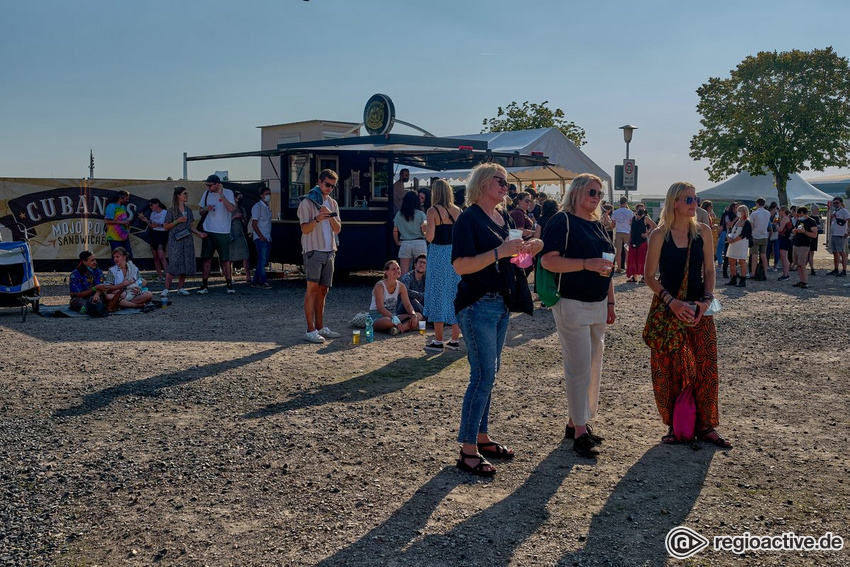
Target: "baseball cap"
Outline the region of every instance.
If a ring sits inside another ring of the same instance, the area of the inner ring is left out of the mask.
[[[217,175],[213,174],[209,176],[208,176],[206,180],[207,185],[208,184],[216,184],[221,183],[221,179]]]

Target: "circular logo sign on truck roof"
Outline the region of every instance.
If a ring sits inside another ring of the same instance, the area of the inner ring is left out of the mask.
[[[393,102],[387,95],[381,94],[375,94],[368,100],[364,109],[364,113],[363,120],[365,128],[370,135],[383,135],[389,133],[394,125],[395,117],[395,112]]]

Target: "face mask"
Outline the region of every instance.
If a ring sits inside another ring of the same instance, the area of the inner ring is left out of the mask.
[[[268,194],[263,197],[264,202],[269,203],[271,199],[271,195],[269,194]]]
[[[737,217],[740,219],[743,219],[743,213],[739,213],[741,212],[737,213]]]

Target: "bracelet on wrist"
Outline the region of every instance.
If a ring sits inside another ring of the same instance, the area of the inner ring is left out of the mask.
[[[606,304],[613,306],[615,305],[615,302],[609,302]]]

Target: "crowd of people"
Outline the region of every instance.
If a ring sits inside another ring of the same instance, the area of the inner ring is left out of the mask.
[[[511,459],[516,452],[492,438],[488,419],[511,312],[533,313],[534,305],[527,278],[533,264],[557,276],[557,299],[551,308],[561,346],[567,410],[565,433],[577,454],[595,459],[604,439],[589,423],[597,417],[602,376],[606,327],[617,322],[614,274],[625,272],[627,283],[645,283],[654,296],[643,335],[650,348],[652,384],[660,419],[667,428],[662,444],[682,440],[673,419],[683,392],[693,392],[693,437],[728,450],[733,444],[719,434],[717,339],[713,316],[717,273],[730,280],[726,284],[745,288],[747,279],[759,281],[770,271],[782,271],[778,281],[789,280],[791,268],[798,271],[797,287],[808,287],[808,276],[816,274],[812,260],[823,221],[818,210],[756,202],[754,209],[733,202],[717,217],[710,201],[700,202],[693,185],[681,181],[670,186],[656,223],[641,202],[632,209],[624,197],[616,208],[603,202],[602,179],[588,173],[575,177],[559,204],[531,187],[517,190],[501,165],[486,163],[473,168],[461,199],[445,179],[434,179],[430,188],[411,192],[395,184],[393,234],[400,256],[385,263],[382,278],[373,286],[369,311],[374,330],[394,335],[419,330],[426,320],[434,326],[434,338],[424,346],[429,353],[460,349],[461,332],[471,369],[460,412],[458,468],[475,475],[493,476],[497,468],[489,461]],[[195,274],[193,235],[202,239],[203,283],[198,293],[206,294],[212,256],[219,254],[228,293],[233,293],[232,262],[242,260],[246,281],[262,289],[268,288],[264,270],[272,237],[268,187],[263,189],[249,217],[241,206],[240,195],[222,187],[220,179],[212,175],[200,202],[200,220],[197,224],[184,187],[175,187],[171,208],[152,198],[149,216],[139,216],[152,230],[151,244],[158,278],[165,280],[166,298],[175,275],[178,279],[177,293],[186,295],[185,278]],[[304,302],[307,341],[319,344],[341,336],[324,324],[325,299],[332,285],[336,250],[342,226],[339,205],[331,196],[339,177],[328,168],[319,173],[317,185],[300,200],[298,212],[306,287]],[[70,279],[71,309],[98,312],[143,306],[153,298],[126,248],[127,195],[120,195],[107,213],[114,265],[104,275],[91,252],[84,252]],[[835,266],[830,275],[846,277],[849,214],[840,196],[832,200],[826,222]],[[247,263],[246,228],[250,226],[259,259],[252,278]],[[655,342],[647,336],[673,337],[670,343]]]

